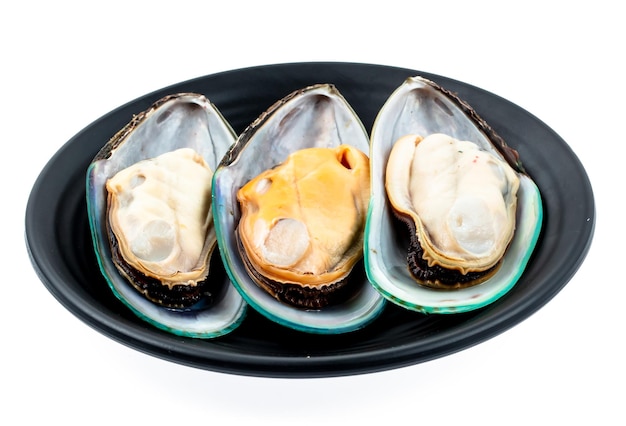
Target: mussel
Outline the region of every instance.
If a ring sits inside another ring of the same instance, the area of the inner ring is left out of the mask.
[[[86,197],[92,238],[101,271],[115,295],[139,317],[161,329],[184,336],[207,338],[223,335],[237,327],[244,317],[246,304],[223,273],[217,273],[212,269],[216,240],[212,214],[211,189],[213,173],[221,159],[236,139],[235,133],[217,109],[204,95],[192,93],[177,93],[159,99],[146,110],[137,114],[102,147],[88,168]]]
[[[454,313],[477,309],[495,301],[512,288],[524,270],[539,237],[543,215],[541,198],[538,188],[523,167],[518,154],[486,123],[468,103],[431,80],[417,76],[409,78],[391,94],[376,117],[371,134],[371,161],[372,197],[368,214],[364,254],[367,274],[373,285],[388,299],[405,308],[427,313]]]
[[[361,328],[374,319],[382,310],[385,300],[368,282],[362,267],[364,227],[369,199],[369,137],[360,120],[336,87],[330,84],[317,84],[294,91],[278,101],[247,127],[227,154],[214,175],[213,192],[214,213],[220,253],[233,283],[251,306],[270,319],[288,327],[314,333],[341,333]]]

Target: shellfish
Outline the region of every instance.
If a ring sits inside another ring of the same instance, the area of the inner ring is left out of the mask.
[[[317,309],[329,305],[350,287],[346,279],[356,263],[362,258],[363,236],[366,212],[369,199],[369,160],[366,154],[349,145],[341,145],[336,148],[309,148],[292,152],[285,162],[260,174],[251,180],[238,191],[237,196],[242,212],[237,231],[241,255],[252,279],[278,299],[301,307]]]
[[[368,213],[365,246],[365,263],[369,279],[384,296],[403,307],[422,312],[454,313],[477,309],[496,300],[510,290],[522,273],[538,239],[542,220],[542,204],[538,188],[522,167],[519,157],[467,103],[430,80],[418,76],[409,78],[391,94],[376,117],[371,136],[371,151],[372,199]],[[410,233],[405,226],[398,226],[397,216],[409,224]]]
[[[233,283],[251,306],[270,319],[288,327],[314,333],[341,333],[363,327],[382,311],[384,299],[368,282],[361,267],[363,230],[369,193],[368,165],[369,137],[360,120],[338,90],[332,84],[317,84],[295,91],[277,102],[245,129],[215,172],[213,183],[214,216],[220,253]],[[331,301],[326,293],[335,288],[349,289],[339,300]],[[332,211],[333,207],[348,213],[343,217]],[[347,275],[349,283],[344,286],[339,284]],[[330,197],[319,207],[320,199]]]
[[[179,93],[164,97],[136,116],[106,143],[96,156],[87,171],[87,208],[94,246],[101,270],[114,294],[138,316],[159,328],[184,336],[210,338],[230,332],[243,320],[246,304],[223,273],[213,273],[211,259],[216,243],[211,204],[211,188],[213,171],[236,137],[232,129],[213,104],[203,94]]]

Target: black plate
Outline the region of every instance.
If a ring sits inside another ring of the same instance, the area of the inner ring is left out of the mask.
[[[592,189],[584,168],[566,143],[540,120],[512,103],[481,89],[453,80],[419,71],[375,65],[344,63],[296,63],[255,67],[210,75],[161,89],[122,106],[92,123],[69,141],[57,152],[42,171],[31,192],[26,211],[26,241],[33,265],[43,283],[62,305],[83,321],[110,338],[143,352],[185,365],[217,371],[255,376],[296,377],[336,376],[379,371],[423,362],[464,349],[497,335],[524,320],[554,297],[569,281],[583,261],[591,243],[595,222],[595,209]],[[187,91],[203,93],[214,103],[238,133],[274,102],[292,91],[314,83],[334,83],[359,115],[369,132],[377,112],[391,93],[406,77],[420,74],[455,92],[470,103],[520,155],[527,170],[536,182],[543,196],[544,226],[534,254],[520,281],[507,295],[491,305],[471,313],[437,316],[411,312],[389,304],[377,320],[362,330],[339,336],[306,334],[282,327],[265,319],[251,309],[242,325],[231,334],[214,340],[192,340],[163,332],[138,319],[113,296],[101,275],[93,252],[86,213],[85,190],[85,172],[93,157],[105,142],[133,116],[166,94]]]

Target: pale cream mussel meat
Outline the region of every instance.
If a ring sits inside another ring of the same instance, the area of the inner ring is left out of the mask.
[[[542,218],[541,198],[537,187],[521,166],[520,158],[467,103],[435,83],[422,77],[411,77],[393,92],[377,116],[372,130],[371,147],[372,200],[368,214],[365,244],[365,257],[367,273],[374,286],[390,300],[404,307],[423,312],[453,313],[476,309],[494,301],[510,290],[522,273],[538,239]],[[399,227],[397,217],[410,226]]]
[[[212,171],[201,156],[190,148],[181,148],[134,164],[118,172],[106,182],[108,211],[107,221],[114,262],[122,274],[126,276],[129,282],[153,302],[171,308],[188,308],[203,299],[212,297],[211,283],[207,279],[209,272],[211,255],[216,245],[216,241],[210,208]]]
[[[341,333],[361,328],[374,319],[382,310],[384,299],[368,282],[361,266],[364,223],[369,199],[369,137],[362,124],[348,103],[332,84],[317,84],[292,92],[270,107],[242,133],[215,173],[213,187],[214,213],[220,253],[234,284],[248,303],[268,318],[288,327],[315,333]]]
[[[516,213],[519,178],[512,168],[502,159],[480,148],[470,141],[460,141],[444,134],[432,134],[424,138],[417,135],[406,135],[396,141],[390,153],[386,169],[385,185],[388,199],[396,215],[408,224],[412,238],[408,258],[409,269],[419,283],[430,287],[450,289],[474,285],[486,280],[496,272],[515,230]]]
[[[104,145],[90,166],[87,175],[87,200],[92,237],[102,272],[116,296],[141,318],[164,330],[192,337],[215,337],[233,330],[241,321],[245,312],[245,303],[224,274],[212,270],[212,254],[217,244],[213,222],[211,192],[213,171],[236,137],[230,126],[211,102],[201,94],[180,93],[164,97],[136,116]]]

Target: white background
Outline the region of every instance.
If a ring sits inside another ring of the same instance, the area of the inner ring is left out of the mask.
[[[218,424],[240,420],[263,424],[356,424],[360,422],[434,424],[624,424],[624,385],[626,378],[624,339],[626,288],[622,248],[626,233],[618,206],[624,195],[625,84],[623,11],[610,1],[578,2],[395,1],[367,2],[318,1],[309,3],[265,1],[73,2],[61,1],[4,2],[0,8],[1,77],[0,84],[2,211],[1,307],[0,414],[1,424]],[[47,291],[31,267],[24,242],[24,216],[28,195],[40,171],[59,148],[80,130],[112,109],[154,90],[191,78],[242,67],[300,61],[346,61],[406,67],[457,79],[505,97],[540,118],[567,142],[584,164],[594,189],[597,213],[596,231],[591,250],[575,277],[541,310],[507,332],[467,350],[429,362],[379,373],[324,379],[274,379],[245,377],[194,369],[148,356],[109,339],[74,317]]]

